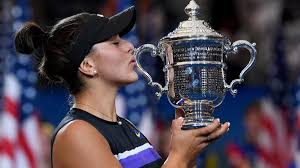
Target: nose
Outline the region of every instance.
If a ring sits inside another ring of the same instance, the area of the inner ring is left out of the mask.
[[[125,41],[124,39],[125,43],[126,48],[125,46],[126,52],[130,53],[133,53],[134,51],[134,47],[132,43],[126,40]]]

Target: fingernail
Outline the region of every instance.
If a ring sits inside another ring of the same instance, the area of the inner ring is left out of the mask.
[[[229,127],[228,126],[227,133],[229,131]]]
[[[215,119],[219,122],[217,123],[220,123],[220,119],[219,118]]]
[[[230,127],[230,122],[227,122],[228,128]]]

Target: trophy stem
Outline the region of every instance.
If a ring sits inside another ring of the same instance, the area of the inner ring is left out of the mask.
[[[212,123],[214,119],[213,115],[212,117],[213,110],[214,112],[214,107],[212,103],[213,102],[205,101],[195,101],[189,106],[183,106],[183,109],[185,113],[185,117],[183,126],[182,127],[183,130],[195,129],[196,128],[204,127]]]

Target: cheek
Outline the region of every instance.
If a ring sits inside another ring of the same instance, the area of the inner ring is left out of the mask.
[[[97,68],[99,71],[100,72],[105,74],[108,73],[115,73],[116,70],[122,66],[122,62],[125,62],[119,57],[117,56],[121,53],[119,53],[114,50],[110,50],[106,49],[101,51],[101,50],[97,53],[97,57],[95,59]]]
[[[129,65],[128,63],[123,60],[124,61],[115,61],[111,60],[104,63],[103,63],[97,67],[100,74],[100,78],[101,78],[108,81],[121,82],[121,83],[126,82],[124,83],[136,81],[138,78],[138,76],[134,69],[134,67]]]
[[[116,50],[100,50],[98,53],[96,58],[95,58],[97,70],[99,73],[101,78],[105,80],[124,83],[122,82],[129,82],[136,81],[138,77],[137,73],[134,70],[134,66],[129,64],[130,58],[121,55],[125,53],[121,53]]]
[[[107,63],[102,63],[99,67],[98,65],[99,73],[102,75],[100,76],[106,77],[104,78],[118,76],[119,66],[113,63],[105,62]]]

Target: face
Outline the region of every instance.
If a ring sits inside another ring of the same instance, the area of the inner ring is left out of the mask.
[[[95,69],[99,78],[108,82],[119,85],[119,86],[131,83],[137,80],[139,75],[135,72],[136,62],[132,54],[134,48],[132,44],[116,35],[112,37],[108,40],[104,42],[98,43],[93,46],[91,50],[91,58],[94,63]]]

